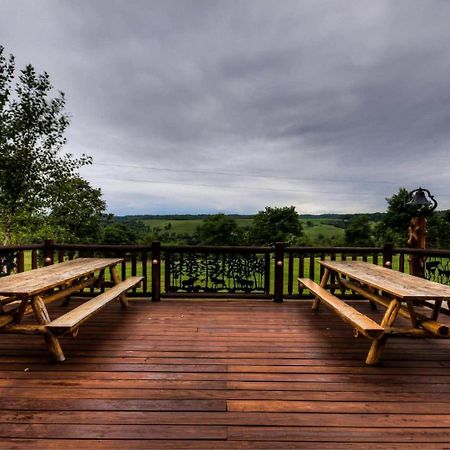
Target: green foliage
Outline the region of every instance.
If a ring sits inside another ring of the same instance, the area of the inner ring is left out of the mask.
[[[440,248],[450,248],[450,209],[442,212],[437,212],[432,216],[428,219],[427,230],[428,228],[427,243],[427,247]]]
[[[408,226],[413,213],[406,205],[409,198],[409,192],[404,188],[400,188],[397,194],[393,194],[392,197],[385,199],[388,203],[388,208],[386,213],[376,227],[375,232],[378,244],[382,244],[386,242],[392,243],[396,246],[406,246],[406,242],[408,238]]]
[[[303,236],[303,232],[298,213],[295,210],[294,206],[288,207],[266,207],[264,211],[259,211],[257,215],[254,217],[252,227],[250,231],[250,241],[254,244],[261,244],[265,245],[272,244],[276,242],[285,242],[289,244],[294,244]]]
[[[377,240],[377,244],[381,245],[386,242],[390,242],[399,247],[404,247],[407,245],[409,224],[412,217],[416,216],[417,212],[414,207],[407,204],[409,197],[409,192],[404,188],[400,188],[398,192],[391,197],[386,199],[388,203],[388,207],[387,211],[375,228],[375,233]],[[427,226],[427,239],[426,243],[427,247],[440,248],[450,248],[450,210],[445,211],[436,211],[428,215]]]
[[[103,243],[115,245],[124,244],[136,244],[142,242],[148,229],[143,223],[137,220],[118,221],[111,215],[106,218],[106,220],[103,229]]]
[[[64,185],[54,193],[54,197],[52,201],[52,209],[47,219],[52,226],[53,232],[52,238],[59,242],[67,242],[98,243],[101,239],[101,224],[106,205],[101,196],[101,190],[93,188],[87,181],[79,177],[74,177],[66,180]]]
[[[239,245],[243,243],[243,230],[239,228],[235,220],[222,214],[216,214],[206,218],[198,229],[199,239],[202,244],[207,245]]]
[[[356,215],[351,218],[345,231],[345,238],[346,244],[352,246],[356,246],[369,247],[374,245],[372,234],[372,229],[367,215]]]
[[[10,243],[15,232],[20,233],[20,228],[25,218],[44,216],[53,205],[55,193],[60,194],[70,179],[77,176],[77,168],[91,163],[91,159],[83,155],[80,159],[74,159],[71,154],[60,155],[59,151],[65,142],[64,133],[69,123],[68,115],[64,113],[65,97],[61,91],[55,98],[51,98],[52,87],[48,73],[37,74],[32,65],[27,65],[15,79],[15,63],[12,54],[8,58],[4,56],[4,48],[0,45],[0,225],[0,229],[3,234],[5,243]]]
[[[196,245],[202,243],[198,234],[198,230],[202,223],[211,215],[194,216],[190,215],[185,219],[180,215],[174,215],[158,216],[146,215],[144,216],[126,216],[114,218],[119,221],[140,220],[148,227],[149,231],[145,239],[145,243],[149,243],[153,240],[158,240],[164,243],[184,245],[182,244]],[[326,217],[309,215],[307,220],[301,218],[300,222],[304,224],[304,233],[295,241],[295,245],[315,245],[338,246],[344,245],[344,229],[346,225],[345,221],[352,215],[339,215],[334,216],[330,215]],[[245,245],[253,245],[249,235],[254,216],[241,215],[226,215],[226,217],[233,219],[237,224],[243,234],[241,243]]]

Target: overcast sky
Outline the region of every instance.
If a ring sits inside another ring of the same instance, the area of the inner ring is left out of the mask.
[[[71,120],[65,152],[90,154],[95,164],[81,172],[95,187],[101,187],[110,212],[117,214],[233,212],[250,214],[269,206],[295,205],[300,213],[385,211],[386,199],[401,187],[413,189],[420,185],[433,191],[442,209],[450,207],[450,0],[335,0],[253,0],[160,0],[0,0],[0,44],[16,56],[18,69],[31,62],[39,72],[48,71],[55,88],[66,93]]]

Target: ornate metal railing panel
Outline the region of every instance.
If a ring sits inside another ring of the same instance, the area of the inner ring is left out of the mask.
[[[0,277],[9,275],[17,270],[18,266],[19,251],[4,251],[0,253]]]
[[[165,291],[169,293],[183,292],[192,293],[257,293],[268,294],[270,279],[270,254],[246,253],[240,254],[236,253],[188,252],[173,252],[167,251],[165,261]]]
[[[427,257],[425,264],[425,278],[434,281],[438,282],[443,284],[450,285],[450,258],[435,256]]]

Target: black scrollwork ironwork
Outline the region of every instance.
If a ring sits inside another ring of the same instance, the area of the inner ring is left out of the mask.
[[[218,254],[196,253],[179,253],[171,254],[166,263],[166,268],[169,272],[169,284],[167,288],[169,292],[237,292],[254,293],[266,291],[265,282],[267,269],[264,255],[252,254]]]
[[[9,275],[16,270],[17,266],[18,252],[16,251],[10,251],[6,252],[0,252],[0,277]]]
[[[450,285],[450,258],[434,257],[428,257],[425,263],[425,278],[434,281],[438,282],[443,284]]]

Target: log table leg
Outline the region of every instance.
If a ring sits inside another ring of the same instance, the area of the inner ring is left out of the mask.
[[[115,286],[120,283],[120,280],[115,265],[110,268],[111,277]],[[128,301],[125,294],[119,295],[119,299],[121,303],[122,309],[126,309],[128,306]]]
[[[330,276],[330,270],[327,268],[325,268],[325,270],[321,280],[320,286],[324,288],[325,288]],[[315,298],[312,306],[312,310],[317,311],[319,307],[320,303],[320,299],[317,295]]]
[[[366,365],[374,365],[378,364],[384,349],[387,339],[387,335],[383,335],[382,337],[373,341],[370,349],[366,359]],[[385,328],[387,327],[391,327],[395,321],[400,310],[401,304],[398,300],[394,298],[389,304],[386,312],[380,325]]]
[[[34,296],[31,300],[32,309],[39,324],[44,325],[51,321],[43,299],[39,296]],[[52,354],[56,361],[61,362],[65,360],[65,357],[57,338],[51,334],[45,333],[43,336],[47,346],[49,350]]]

